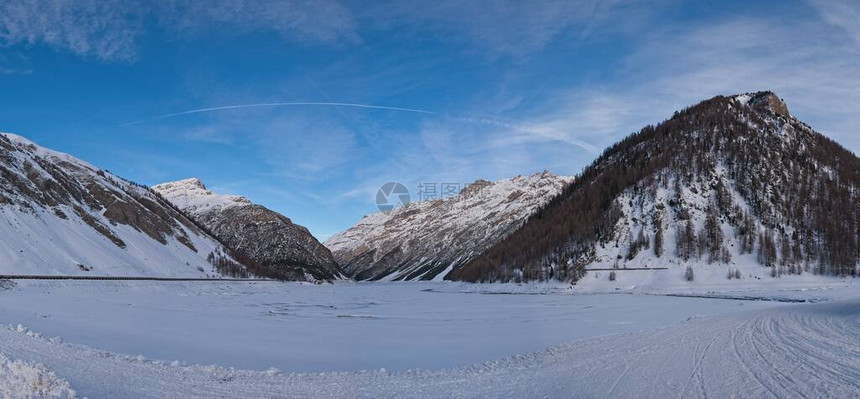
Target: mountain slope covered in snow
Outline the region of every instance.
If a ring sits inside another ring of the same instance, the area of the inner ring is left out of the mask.
[[[199,179],[192,178],[184,180],[156,185],[153,189],[204,226],[226,245],[233,250],[232,254],[239,257],[258,274],[285,280],[309,281],[332,280],[342,278],[342,274],[330,251],[316,240],[306,228],[295,224],[288,218],[239,196],[217,194],[207,189]]]
[[[450,276],[454,279],[470,281],[509,281],[581,278],[586,268],[623,268],[668,266],[671,270],[663,275],[695,280],[697,274],[727,279],[767,278],[808,273],[843,276],[856,275],[860,266],[860,158],[792,116],[783,100],[770,91],[728,97],[718,96],[679,112],[663,123],[645,128],[607,149],[564,193],[542,209],[518,231]]]
[[[568,177],[558,176],[546,172],[494,182],[478,181],[467,187],[456,197],[410,203],[387,214],[377,213],[366,216],[353,227],[332,237],[325,242],[347,274],[359,280],[430,280],[446,276],[516,229],[536,209],[561,192],[562,188],[572,180]]]
[[[222,245],[168,203],[145,187],[134,184],[71,156],[43,148],[20,136],[2,132],[0,136],[0,244],[0,274],[16,274],[215,277],[220,275],[207,258],[213,253],[230,260]]]

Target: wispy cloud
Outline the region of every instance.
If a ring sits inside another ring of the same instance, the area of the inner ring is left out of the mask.
[[[0,74],[21,75],[27,75],[33,73],[32,69],[25,69],[9,68],[0,66]]]
[[[13,0],[0,3],[0,44],[6,47],[20,45],[24,46],[43,45],[85,57],[108,61],[130,62],[139,58],[139,40],[156,28],[180,38],[194,37],[214,27],[236,34],[260,31],[275,31],[288,41],[317,43],[360,42],[354,21],[348,9],[335,0],[296,1],[258,0],[214,0],[210,1],[170,0],[155,2],[136,0],[35,0],[19,1]],[[149,19],[155,24],[145,24]]]
[[[811,0],[810,2],[820,13],[824,20],[844,30],[856,43],[860,44],[860,3],[853,1],[827,0]]]
[[[665,1],[651,2],[647,5],[628,0],[590,0],[578,1],[556,0],[537,0],[529,1],[505,0],[489,3],[479,0],[438,0],[418,2],[392,2],[378,3],[364,9],[361,15],[366,19],[387,28],[394,26],[407,26],[422,34],[433,30],[448,38],[461,41],[471,46],[469,50],[496,56],[526,56],[542,50],[551,42],[565,35],[572,35],[574,40],[581,40],[597,32],[607,32],[631,29],[645,22],[650,14]]]
[[[245,32],[263,29],[279,33],[287,40],[323,43],[350,42],[359,42],[356,24],[351,12],[339,2],[332,0],[297,0],[289,1],[267,0],[218,0],[206,1],[184,0],[169,0],[156,7],[155,11],[162,24],[171,31],[180,35],[206,33],[211,34],[211,28],[225,28]]]
[[[266,122],[265,127],[251,138],[262,151],[263,160],[269,164],[273,174],[301,180],[320,181],[337,174],[339,169],[350,162],[357,153],[356,138],[353,131],[332,119],[326,118],[301,116],[280,117]]]
[[[0,51],[0,74],[13,75],[29,75],[33,73],[33,70],[28,59],[25,55],[14,52],[5,54]]]
[[[399,29],[419,37],[434,32],[439,39],[464,45],[464,51],[497,56],[523,57],[541,51],[550,43],[563,37],[580,40],[599,34],[626,31],[642,25],[660,4],[643,5],[630,0],[536,0],[532,1],[502,0],[489,5],[481,0],[451,0],[408,2],[389,1],[371,3],[330,0],[213,0],[209,1],[167,0],[154,2],[139,0],[14,0],[0,3],[0,42],[5,45],[42,45],[105,61],[133,61],[138,58],[141,39],[156,30],[181,39],[211,39],[213,27],[221,35],[239,35],[262,31],[276,33],[290,42],[332,45],[363,43],[362,32]]]
[[[787,24],[777,19],[736,18],[690,29],[682,35],[683,39],[671,41],[659,36],[652,37],[628,60],[631,74],[648,83],[638,85],[637,108],[658,102],[661,109],[673,108],[718,94],[729,94],[766,89],[773,90],[786,99],[792,112],[801,118],[857,150],[860,142],[855,129],[860,126],[860,119],[856,111],[860,105],[860,76],[856,73],[860,58],[860,49],[839,31],[812,19]],[[834,128],[848,123],[856,128],[848,131],[839,131]],[[640,65],[649,65],[644,72]]]
[[[0,3],[0,42],[5,46],[23,45],[28,46],[41,44],[72,52],[82,56],[113,61],[128,61],[136,58],[135,41],[141,30],[140,9],[136,1],[108,0],[103,1],[87,0],[34,0],[30,1],[8,1]]]
[[[356,133],[348,126],[340,123],[334,112],[322,113],[304,112],[299,110],[288,113],[272,113],[252,108],[240,108],[217,113],[205,113],[195,120],[184,120],[181,127],[173,124],[151,124],[140,128],[148,134],[161,139],[180,140],[192,145],[203,143],[228,145],[237,158],[251,156],[259,167],[255,172],[255,178],[268,177],[274,182],[292,181],[298,183],[318,183],[334,176],[362,152],[357,145]]]
[[[786,22],[777,16],[730,16],[718,19],[654,29],[635,38],[633,50],[621,60],[613,80],[553,91],[530,116],[532,120],[600,146],[605,146],[642,127],[670,117],[673,111],[719,94],[725,95],[760,90],[772,90],[787,100],[791,112],[856,152],[860,151],[860,138],[856,133],[860,125],[860,76],[856,73],[860,60],[860,49],[853,40],[851,29],[835,23],[830,26],[815,18]],[[829,1],[829,5],[844,10]]]

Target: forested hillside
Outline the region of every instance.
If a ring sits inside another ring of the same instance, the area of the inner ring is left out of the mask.
[[[681,111],[656,126],[648,126],[604,151],[564,192],[530,218],[523,227],[450,276],[454,280],[479,281],[578,280],[592,264],[623,268],[627,263],[657,265],[671,260],[673,264],[724,267],[728,276],[741,276],[736,267],[771,267],[771,275],[814,273],[841,276],[856,275],[860,261],[860,158],[789,114],[787,105],[770,91],[729,97],[718,96]]]

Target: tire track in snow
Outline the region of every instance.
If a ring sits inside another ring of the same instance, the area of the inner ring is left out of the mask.
[[[707,391],[705,385],[703,376],[701,374],[701,369],[705,361],[705,358],[712,345],[719,336],[714,336],[708,343],[700,354],[696,356],[696,362],[693,370],[680,396],[681,398],[686,397],[686,393],[689,389],[690,384],[692,383],[694,379],[698,379],[699,383],[699,392],[705,397],[707,397]],[[693,355],[697,355],[699,345],[697,342],[696,350]]]
[[[763,353],[761,349],[762,345],[761,341],[767,337],[767,332],[763,329],[761,316],[757,316],[752,324],[754,326],[748,331],[750,338],[751,348],[757,356],[757,359],[765,365],[765,375],[770,375],[766,372],[769,371],[776,374],[776,377],[770,379],[779,387],[777,388],[782,391],[780,397],[786,397],[791,391],[786,388],[786,384],[782,381],[786,379],[786,377],[779,369],[773,365]]]
[[[740,352],[737,344],[738,336],[737,331],[733,330],[731,336],[731,341],[735,359],[736,359],[746,373],[753,377],[753,379],[756,383],[767,391],[771,396],[775,398],[780,398],[773,390],[770,385],[765,383],[756,371],[752,370],[747,364],[743,356]]]

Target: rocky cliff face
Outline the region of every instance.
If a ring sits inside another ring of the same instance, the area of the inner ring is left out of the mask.
[[[657,126],[649,126],[607,149],[557,200],[551,202],[517,231],[450,276],[454,279],[470,281],[578,280],[588,268],[667,266],[682,273],[668,273],[664,276],[682,275],[685,268],[726,278],[777,277],[789,274],[811,273],[842,276],[857,274],[860,267],[860,158],[789,114],[786,103],[770,91],[725,97],[720,95],[684,110]]]
[[[791,117],[786,102],[772,92],[766,91],[764,92],[750,93],[734,96],[734,97],[739,104],[746,105],[760,112],[768,112],[788,118]]]
[[[127,181],[71,156],[43,148],[20,136],[4,133],[0,137],[0,258],[0,273],[17,274],[151,276],[216,277],[220,275],[206,258],[211,254],[224,251],[222,245],[172,206],[145,187]]]
[[[255,273],[279,279],[302,281],[313,281],[332,280],[342,278],[342,274],[330,251],[316,240],[305,227],[294,224],[289,218],[238,196],[217,194],[209,191],[199,179],[188,179],[156,185],[152,188],[210,231],[237,255],[250,263]]]
[[[366,216],[353,227],[332,237],[325,242],[348,275],[359,280],[421,280],[440,279],[451,273],[518,228],[525,219],[561,191],[572,178],[544,173],[493,182],[479,181],[467,187],[457,197],[410,203],[387,214],[379,213]]]

